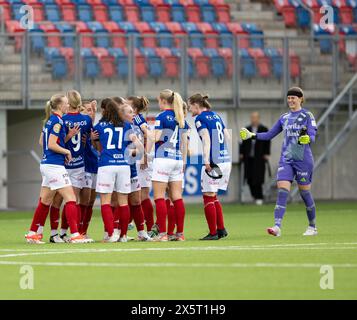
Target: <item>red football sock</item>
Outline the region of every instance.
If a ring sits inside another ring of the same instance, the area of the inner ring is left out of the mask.
[[[69,226],[68,223],[66,216],[66,203],[63,207],[62,211],[61,222],[61,229],[67,230]]]
[[[184,229],[185,210],[183,199],[178,199],[173,202],[174,206],[174,213],[177,226],[177,233],[183,233]]]
[[[127,234],[128,226],[130,218],[130,212],[128,204],[123,206],[119,206],[119,208],[120,224],[119,222],[121,232],[120,237],[122,237]]]
[[[150,231],[154,223],[154,218],[153,213],[154,211],[152,203],[149,197],[148,199],[143,200],[141,204],[142,205],[142,209],[144,213],[145,223],[146,221],[147,230]]]
[[[51,206],[50,211],[50,218],[51,230],[57,230],[58,228],[59,223],[60,209],[55,207]]]
[[[114,220],[112,208],[109,204],[105,205],[102,205],[101,208],[101,212],[104,225],[109,237],[112,236],[114,227]]]
[[[87,208],[86,213],[84,218],[82,218],[83,222],[82,229],[82,233],[85,234],[86,234],[90,223],[93,211],[93,206],[89,205],[91,206],[87,206]]]
[[[114,229],[119,229],[120,223],[120,213],[119,206],[115,207],[115,208],[113,212],[114,220]]]
[[[78,220],[79,228],[80,232],[83,233],[83,228],[84,220],[86,216],[87,206],[85,205],[80,204],[79,206],[80,210],[80,219]]]
[[[167,214],[168,220],[168,224],[167,231],[168,235],[173,235],[175,230],[176,222],[175,209],[173,205],[171,205],[171,203],[170,199],[166,199]]]
[[[215,206],[216,210],[217,224],[217,229],[222,230],[226,227],[224,227],[224,223],[223,210],[221,204],[216,195],[215,198]]]
[[[39,199],[38,205],[35,211],[30,229],[31,231],[36,232],[37,232],[39,226],[44,226],[49,210],[50,206],[46,205],[41,202],[41,199]]]
[[[167,213],[167,209],[165,201],[165,199],[161,198],[155,200],[156,209],[156,213],[157,223],[159,230],[160,233],[165,233],[166,231],[166,225]]]
[[[66,203],[66,208],[65,212],[66,214],[66,218],[70,228],[71,234],[77,233],[78,231],[78,207],[75,201],[70,201]]]
[[[211,235],[215,235],[217,232],[217,224],[216,209],[214,201],[215,201],[215,198],[210,196],[204,196],[206,195],[203,196],[204,202],[204,209],[207,222],[210,232]]]
[[[144,229],[145,222],[144,221],[144,216],[141,205],[130,205],[130,212],[134,220],[136,227],[137,231],[143,231]]]

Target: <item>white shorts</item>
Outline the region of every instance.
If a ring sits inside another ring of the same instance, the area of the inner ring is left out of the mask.
[[[139,182],[141,186],[141,188],[151,188],[152,186],[152,178],[153,166],[152,162],[148,162],[148,166],[145,170],[141,170],[140,167],[140,162],[137,162],[136,165],[137,172],[138,174]]]
[[[57,190],[62,188],[67,187],[72,185],[67,171],[64,166],[60,165],[45,164],[41,164],[40,166],[40,170],[42,177],[42,186],[50,188],[52,190]]]
[[[66,169],[68,173],[69,177],[73,187],[75,187],[81,189],[84,187],[85,187],[85,174],[84,167],[79,167],[81,168],[70,169]]]
[[[96,189],[97,175],[98,174],[94,173],[85,172],[85,184],[83,188],[85,188]]]
[[[221,170],[223,175],[221,179],[214,179],[208,176],[206,172],[205,171],[205,166],[202,167],[201,174],[201,188],[203,193],[206,192],[213,192],[215,193],[219,191],[217,190],[227,190],[230,175],[232,166],[230,162],[226,162],[228,163],[222,163],[218,164],[218,165]]]
[[[131,192],[135,192],[141,190],[141,186],[139,181],[139,177],[137,176],[135,177],[134,177],[130,179],[131,185]]]
[[[153,162],[153,168],[152,181],[166,182],[183,181],[184,176],[183,173],[183,162],[182,160],[178,160],[161,158],[155,158]]]
[[[111,193],[114,191],[125,194],[129,194],[131,192],[130,173],[130,167],[127,165],[123,165],[121,166],[104,166],[98,168],[96,190],[99,193]]]

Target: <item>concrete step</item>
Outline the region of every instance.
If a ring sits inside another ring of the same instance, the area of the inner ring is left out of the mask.
[[[274,13],[271,11],[255,11],[249,10],[251,11],[235,11],[231,12],[231,16],[233,17],[235,21],[242,22],[251,22],[255,20],[265,20],[270,21],[274,20]]]

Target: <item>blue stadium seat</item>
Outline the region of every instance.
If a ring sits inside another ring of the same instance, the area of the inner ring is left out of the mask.
[[[172,12],[172,21],[181,23],[186,21],[186,19],[185,8],[180,4],[173,4],[171,8]]]
[[[156,21],[156,12],[154,7],[150,4],[146,4],[144,5],[140,5],[141,13],[141,17],[142,21],[148,22],[148,23]]]
[[[272,71],[275,78],[280,79],[282,78],[283,72],[283,58],[276,48],[265,48],[264,51],[265,55],[271,59],[271,61]]]
[[[46,47],[44,50],[44,55],[46,63],[47,64],[51,64],[52,62],[52,56],[57,55],[59,55],[59,50],[58,48],[50,47]]]
[[[307,28],[310,26],[310,22],[311,18],[310,13],[302,6],[301,5],[299,1],[295,0],[289,0],[289,2],[291,5],[295,7],[296,17],[297,19],[297,23],[300,28]]]
[[[56,22],[61,21],[61,15],[60,10],[57,4],[46,4],[44,8],[47,20],[52,22]]]
[[[111,21],[119,22],[125,20],[123,9],[119,4],[109,4],[108,7],[109,17]]]
[[[192,58],[193,57],[188,56],[188,74],[189,78],[193,78],[195,74],[195,71],[194,62]],[[172,48],[171,51],[172,55],[180,58],[181,56],[181,50],[177,48]]]
[[[173,46],[173,41],[171,32],[169,31],[164,23],[160,22],[152,22],[148,25],[158,34],[158,46],[161,47],[166,47],[168,48]]]
[[[328,38],[317,38],[320,48],[320,52],[324,54],[328,54],[332,53],[332,40]],[[326,30],[322,29],[319,25],[315,24],[314,27],[314,35],[318,37],[319,36],[325,36],[332,35]]]
[[[204,4],[206,5],[201,5],[201,10],[202,20],[205,22],[212,23],[216,21],[217,19],[216,15],[216,11],[214,7],[215,6],[213,6],[209,4]]]
[[[111,45],[111,43],[108,31],[106,30],[100,22],[94,21],[90,21],[92,22],[88,22],[87,25],[95,34],[95,38],[96,46],[98,47],[109,48]]]
[[[26,4],[21,1],[19,0],[20,1],[13,2],[11,5],[12,15],[14,19],[19,21],[25,13],[20,13],[20,10],[23,5],[25,5]]]
[[[100,72],[100,68],[97,57],[93,55],[90,48],[84,48],[82,49],[81,50],[81,55],[83,59],[83,67],[84,67],[83,71],[83,75],[84,77],[93,79],[97,77],[98,76]]]
[[[210,2],[209,0],[195,0],[195,2],[194,0],[195,4],[199,5],[200,6],[206,5],[211,3]]]
[[[213,48],[205,48],[204,50],[203,48],[203,53],[211,59],[211,69],[212,75],[218,78],[220,78],[226,75],[226,66],[224,58],[218,53],[217,49]]]
[[[184,22],[186,23],[182,23],[182,26],[185,31],[189,34],[189,42],[190,42],[189,46],[192,47],[200,48],[204,48],[205,44],[204,43],[204,38],[202,34],[198,29],[195,23],[189,22]]]
[[[254,58],[250,56],[247,49],[243,48],[239,50],[241,65],[241,72],[243,77],[248,78],[253,78],[256,74],[256,67],[255,63]]]
[[[141,52],[146,58],[146,59],[149,75],[155,78],[161,77],[163,73],[164,70],[161,58],[157,56],[154,48],[143,48],[142,47]]]
[[[128,71],[129,73],[128,66],[128,58],[127,56],[122,49],[118,48],[111,48],[107,51],[109,51],[109,54],[115,57],[116,68],[117,74],[119,78],[128,78]]]
[[[68,23],[59,23],[55,24],[58,30],[63,34],[62,39],[62,43],[64,47],[72,47],[73,49],[75,42],[75,36],[71,35],[70,34],[75,32],[74,27]]]
[[[88,4],[78,4],[77,7],[79,20],[84,22],[88,22],[93,20],[93,15],[91,6]]]
[[[108,6],[113,5],[117,5],[118,3],[118,1],[116,0],[102,0],[102,3]]]
[[[59,54],[57,55],[53,55],[52,58],[52,75],[53,79],[61,79],[67,76],[68,70],[66,61],[65,57]]]
[[[354,22],[357,23],[357,1],[355,0],[347,0],[348,3],[350,7],[352,7],[354,18]]]
[[[39,28],[36,26],[34,26],[34,28],[30,30],[29,29],[30,34],[30,38],[31,48],[32,51],[38,53],[42,53],[44,49],[46,46],[46,42],[45,38],[44,31]]]
[[[254,24],[246,23],[242,23],[241,25],[244,31],[248,32],[251,35],[263,35],[263,31],[259,30],[257,26]],[[264,42],[262,38],[261,39],[257,38],[250,38],[250,46],[253,48],[259,48],[263,49],[264,47]]]

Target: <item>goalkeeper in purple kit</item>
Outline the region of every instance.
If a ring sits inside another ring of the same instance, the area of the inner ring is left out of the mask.
[[[303,108],[304,97],[302,89],[297,87],[293,87],[288,90],[287,97],[287,101],[290,111],[282,115],[272,128],[267,132],[254,134],[245,128],[240,129],[240,135],[242,140],[250,139],[267,140],[271,140],[281,132],[284,131],[284,137],[277,175],[277,182],[278,194],[274,213],[275,221],[275,225],[267,230],[268,233],[275,236],[281,236],[281,224],[285,212],[292,181],[296,179],[301,197],[306,205],[306,209],[309,225],[306,231],[303,235],[308,236],[317,235],[317,229],[315,223],[315,204],[310,190],[312,181],[314,162],[310,144],[315,141],[317,129],[315,120],[312,113]]]

